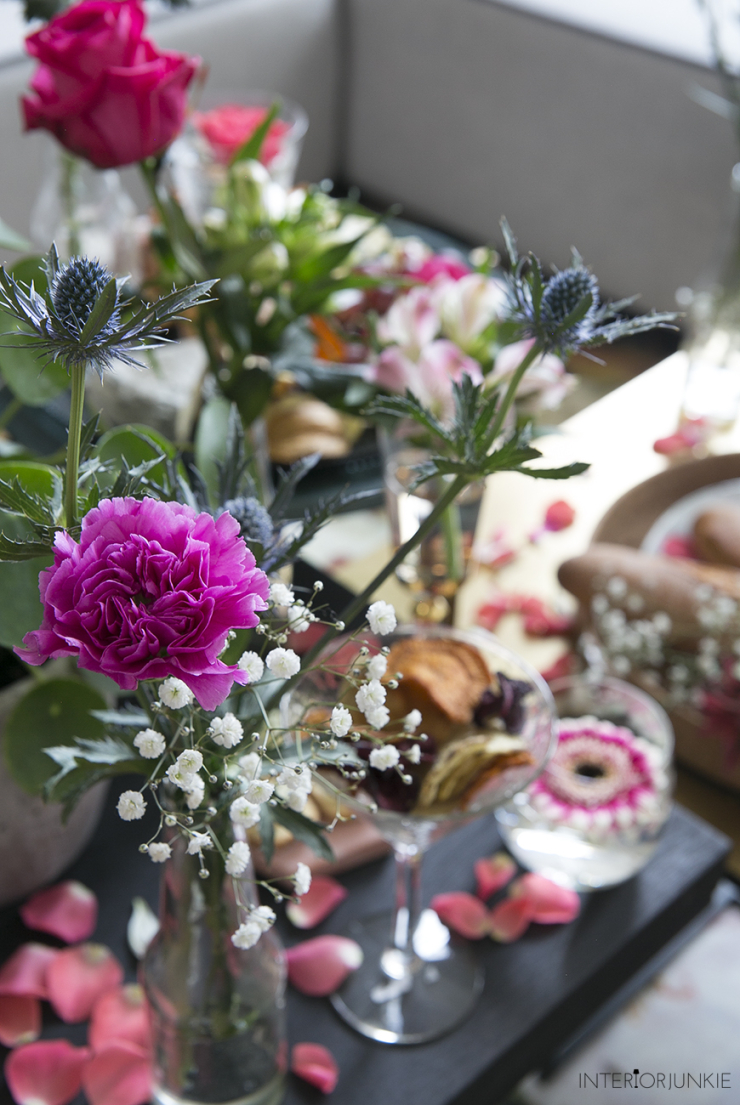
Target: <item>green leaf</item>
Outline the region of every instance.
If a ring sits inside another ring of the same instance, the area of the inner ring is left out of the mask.
[[[0,561],[16,563],[42,557],[46,557],[50,554],[53,547],[51,541],[35,540],[17,541],[8,537],[0,531]]]
[[[0,248],[21,252],[28,252],[32,247],[30,242],[11,228],[4,220],[0,219]]]
[[[90,711],[104,709],[106,704],[102,696],[80,681],[53,679],[34,685],[14,709],[7,720],[4,736],[6,760],[15,781],[31,794],[39,794],[54,772],[54,763],[43,750],[53,742],[59,745],[72,745],[76,739],[100,740],[105,736],[103,723],[92,716]]]
[[[7,484],[12,484],[15,479],[26,494],[44,501],[49,504],[49,508],[55,515],[61,507],[63,488],[62,476],[56,468],[39,461],[5,459],[0,461],[0,480]]]
[[[524,467],[515,467],[509,470],[520,472],[531,477],[542,479],[568,479],[574,476],[579,475],[586,471],[591,465],[584,462],[577,462],[555,469],[540,469]]]
[[[27,493],[15,476],[10,484],[0,478],[0,503],[7,511],[19,515],[43,526],[54,526],[55,516],[48,502],[35,495]]]
[[[152,723],[146,712],[133,708],[125,708],[120,710],[91,710],[92,715],[106,725],[126,727],[146,728]]]
[[[53,563],[53,557],[48,555],[41,557],[34,557],[18,562],[0,563],[0,645],[9,649],[20,646],[26,633],[38,628],[41,623],[43,612],[39,594],[39,572]],[[3,528],[10,519],[6,516],[4,521],[0,521]]]
[[[259,159],[264,141],[272,124],[280,109],[280,102],[278,101],[272,104],[264,119],[242,146],[237,149],[230,162],[230,166],[242,161]]]
[[[14,335],[12,345],[6,344],[11,338],[0,336],[0,373],[14,396],[27,406],[42,406],[69,387],[69,378],[65,367],[60,363],[45,364],[37,349],[21,339],[24,334],[30,342],[32,337],[8,311],[0,309],[0,335]]]
[[[84,345],[91,341],[93,337],[97,336],[110,319],[118,301],[118,282],[115,277],[111,277],[97,298],[81,332],[79,339],[80,344]]]
[[[196,465],[204,479],[214,503],[218,501],[219,475],[218,464],[223,464],[226,458],[231,404],[222,396],[214,396],[202,408],[195,435],[195,457]]]
[[[295,838],[308,846],[320,857],[330,862],[334,860],[334,854],[324,835],[321,827],[303,815],[278,804],[272,809],[273,819],[290,831]]]
[[[175,458],[176,449],[165,437],[149,427],[142,425],[130,424],[113,428],[102,436],[93,450],[93,455],[111,464],[111,472],[100,474],[99,481],[102,487],[108,489],[114,486],[117,474],[122,470],[125,461],[127,475],[139,465],[152,461],[161,461],[150,470],[154,479],[163,480],[167,476],[163,457]]]

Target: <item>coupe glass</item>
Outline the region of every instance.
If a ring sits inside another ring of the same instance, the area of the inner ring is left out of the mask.
[[[532,782],[542,769],[555,744],[554,707],[548,687],[537,672],[488,633],[477,630],[463,631],[433,625],[401,627],[382,641],[385,646],[407,638],[450,638],[476,647],[492,671],[531,684],[531,690],[524,699],[524,721],[519,735],[532,759],[528,765],[510,767],[489,781],[465,808],[439,814],[403,812],[378,807],[362,785],[346,799],[357,810],[373,816],[382,835],[393,846],[396,863],[395,908],[352,922],[345,933],[361,945],[364,955],[362,964],[330,998],[335,1010],[359,1033],[382,1043],[413,1044],[434,1039],[453,1029],[472,1009],[483,987],[483,972],[472,949],[452,936],[433,910],[421,908],[421,863],[424,852],[437,840],[455,828],[487,813]],[[332,645],[322,658],[334,671],[319,669],[309,672],[281,702],[282,722],[287,729],[297,725],[312,706],[335,704],[343,685],[334,672],[351,668],[354,660],[346,639]],[[358,651],[362,642],[352,642]]]

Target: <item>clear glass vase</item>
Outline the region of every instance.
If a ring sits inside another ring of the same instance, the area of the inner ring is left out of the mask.
[[[250,907],[258,905],[251,867],[237,879],[225,874],[221,857],[214,851],[204,853],[202,861],[209,877],[200,877],[201,859],[187,854],[181,837],[172,840],[173,855],[163,869],[160,903],[160,930],[147,952],[140,974],[151,1009],[154,1072],[153,1102],[157,1105],[180,1105],[202,1103],[245,1105],[275,1105],[282,1100],[287,1056],[285,1029],[285,956],[279,939],[272,929],[263,934],[255,946],[247,950],[237,949],[230,939]]]

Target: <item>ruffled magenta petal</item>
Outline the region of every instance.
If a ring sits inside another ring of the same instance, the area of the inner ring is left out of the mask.
[[[361,965],[363,957],[362,949],[356,942],[348,938],[334,935],[325,935],[311,939],[287,949],[288,978],[292,985],[303,993],[313,996],[325,996],[336,990],[350,973]]]
[[[6,1047],[13,1048],[37,1039],[41,1030],[41,1006],[38,998],[29,996],[13,995],[1,995],[0,1000],[0,1042]]]
[[[329,876],[318,876],[314,875],[309,890],[303,895],[297,903],[293,902],[289,903],[286,908],[286,913],[289,919],[294,926],[301,929],[309,929],[314,927],[326,918],[347,896],[348,892],[341,883]]]
[[[39,943],[29,942],[19,947],[0,969],[0,994],[11,995],[32,996],[44,999],[48,998],[47,973],[50,966],[60,953],[57,949]]]
[[[476,881],[476,891],[479,898],[485,901],[509,882],[518,870],[516,864],[506,852],[498,852],[492,856],[479,859],[474,863],[474,870]]]
[[[18,1048],[11,1052],[5,1063],[5,1077],[11,1093],[17,1105],[65,1105],[79,1093],[82,1085],[82,1071],[91,1054],[88,1048],[77,1048],[64,1039],[46,1041],[38,1041]]]
[[[96,1052],[108,1044],[116,1042],[128,1042],[146,1049],[150,1046],[151,1034],[148,1008],[143,988],[137,984],[129,984],[108,991],[98,998],[93,1007],[88,1032],[88,1042]]]
[[[94,931],[97,921],[98,904],[96,895],[81,883],[73,880],[68,880],[33,895],[20,909],[20,915],[27,927],[52,934],[69,943],[76,943],[87,939]]]
[[[153,1078],[151,1060],[148,1051],[131,1043],[121,1042],[107,1045],[94,1055],[84,1068],[82,1081],[84,1091],[90,1105],[145,1105],[151,1099]]]
[[[444,924],[460,935],[468,939],[480,939],[489,933],[489,916],[485,906],[480,899],[466,892],[451,892],[437,895],[431,901],[430,906],[438,915]]]
[[[291,1071],[305,1081],[318,1088],[325,1094],[332,1093],[337,1084],[339,1076],[339,1068],[331,1052],[325,1047],[319,1044],[311,1043],[301,1043],[294,1045],[291,1055]]]
[[[518,939],[528,928],[531,918],[527,901],[523,898],[510,897],[501,902],[490,911],[489,916],[490,933],[493,939],[502,943],[509,943]]]
[[[119,986],[123,979],[123,969],[111,951],[103,945],[88,943],[60,951],[47,972],[48,995],[53,1008],[65,1022],[74,1023],[85,1020],[90,1014],[97,1000],[108,991]]]
[[[579,915],[581,905],[579,896],[575,891],[559,886],[543,876],[535,873],[529,873],[520,877],[510,890],[515,899],[525,900],[532,921],[542,924],[552,924],[569,923]]]

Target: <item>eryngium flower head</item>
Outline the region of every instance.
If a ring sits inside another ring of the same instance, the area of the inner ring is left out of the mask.
[[[238,523],[226,512],[217,519],[184,505],[150,499],[117,498],[104,500],[84,517],[79,544],[65,531],[56,531],[54,564],[40,573],[40,593],[45,612],[40,629],[28,633],[18,654],[27,662],[37,666],[50,657],[75,656],[81,668],[106,674],[125,690],[134,690],[139,680],[174,677],[187,684],[204,709],[215,709],[227,696],[233,683],[248,683],[248,675],[237,665],[227,665],[219,659],[231,629],[255,627],[259,622],[258,612],[266,608],[270,584],[241,537]]]
[[[62,361],[68,372],[77,367],[91,365],[101,375],[117,360],[132,365],[147,366],[131,354],[168,341],[163,330],[186,309],[205,300],[216,281],[206,281],[172,293],[142,307],[124,321],[121,293],[127,278],[114,278],[98,261],[84,257],[74,257],[66,264],[60,263],[56,249],[53,245],[46,259],[48,289],[42,296],[33,285],[22,285],[0,266],[0,305],[21,324],[22,332],[8,335],[14,345],[37,349],[49,362]]]
[[[599,292],[597,278],[583,266],[575,265],[574,267],[558,272],[548,281],[543,292],[541,302],[541,320],[549,332],[556,332],[587,296],[591,298],[591,304],[582,318],[561,332],[560,337],[561,342],[571,344],[588,341],[593,331],[593,321],[599,305]]]
[[[240,496],[224,502],[224,509],[239,522],[242,537],[246,540],[260,543],[263,547],[267,547],[272,541],[274,534],[273,523],[268,511],[256,498]]]

